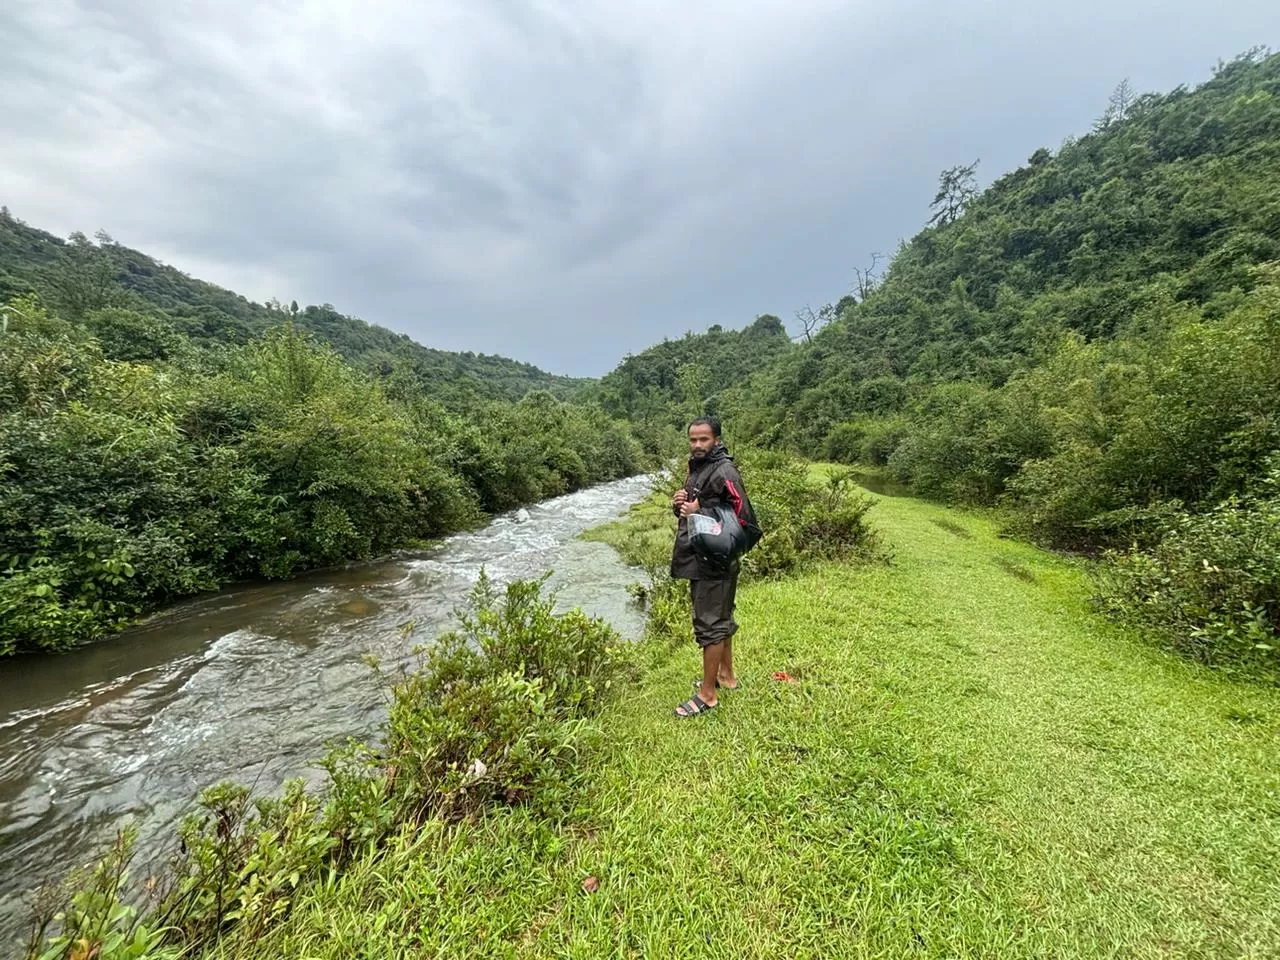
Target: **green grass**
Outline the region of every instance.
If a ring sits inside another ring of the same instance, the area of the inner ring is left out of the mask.
[[[1073,563],[997,536],[989,519],[906,499],[886,498],[871,513],[895,555],[891,565],[823,566],[800,578],[743,587],[735,652],[743,685],[709,716],[678,722],[670,715],[696,671],[692,641],[658,663],[605,717],[603,751],[591,758],[594,785],[573,822],[554,826],[510,810],[462,827],[428,826],[300,897],[292,916],[256,944],[226,944],[220,956],[273,957],[885,957],[1280,957],[1280,690],[1239,684],[1161,653],[1089,612],[1087,578]],[[661,505],[648,505],[597,537],[656,545],[671,525]],[[770,675],[784,669],[800,682],[778,684]],[[599,878],[598,893],[582,892],[587,876]]]

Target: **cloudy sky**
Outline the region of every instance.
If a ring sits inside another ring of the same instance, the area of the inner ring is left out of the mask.
[[[0,198],[18,217],[57,234],[100,229],[185,271],[259,299],[324,303],[443,348],[507,354],[565,374],[598,375],[629,351],[715,323],[739,327],[766,311],[790,320],[797,308],[838,298],[871,251],[889,251],[920,228],[941,168],[980,157],[983,183],[1070,134],[1084,133],[1126,75],[1141,92],[1201,82],[1215,63],[1256,44],[1280,45],[1280,4],[1273,0],[877,0],[381,0],[364,2],[256,0],[5,0],[0,6]]]

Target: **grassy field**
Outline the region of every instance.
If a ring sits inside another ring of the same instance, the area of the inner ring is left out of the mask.
[[[604,749],[592,759],[594,785],[571,823],[554,826],[509,810],[461,829],[430,826],[301,896],[291,917],[256,944],[225,944],[219,956],[324,957],[999,957],[1280,957],[1280,690],[1238,684],[1172,658],[1108,625],[1088,610],[1086,576],[1066,560],[1000,538],[982,517],[899,498],[882,498],[871,515],[895,557],[890,565],[820,567],[799,578],[742,589],[735,651],[743,686],[708,716],[676,722],[671,709],[688,694],[697,659],[692,640],[663,659],[604,718]],[[669,536],[669,513],[646,507],[632,519],[632,538]],[[798,682],[774,681],[781,670]]]

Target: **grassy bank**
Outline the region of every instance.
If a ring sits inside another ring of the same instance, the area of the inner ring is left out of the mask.
[[[670,715],[694,673],[694,650],[681,647],[620,697],[603,721],[606,747],[594,760],[593,785],[569,823],[550,824],[513,809],[461,828],[429,825],[301,895],[288,919],[254,943],[225,942],[216,956],[935,957],[1267,957],[1280,953],[1280,691],[1235,684],[1124,636],[1088,610],[1086,579],[1065,560],[998,538],[984,519],[906,499],[883,499],[872,514],[896,556],[892,565],[824,566],[795,579],[751,585],[741,592],[739,657],[743,688],[707,717],[677,722]],[[665,524],[660,508],[638,511],[633,530]],[[776,670],[789,672],[796,684],[771,680]]]

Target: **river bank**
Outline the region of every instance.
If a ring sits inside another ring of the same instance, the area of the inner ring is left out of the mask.
[[[218,957],[474,956],[799,957],[1001,956],[1269,957],[1280,943],[1280,691],[1237,683],[1162,653],[1093,614],[1083,569],[1069,560],[999,538],[989,520],[905,498],[881,498],[870,515],[895,556],[891,565],[823,565],[793,579],[748,585],[741,591],[738,657],[743,686],[709,716],[679,723],[670,716],[695,671],[692,647],[655,648],[652,665],[601,720],[604,749],[591,761],[590,789],[568,821],[552,823],[511,808],[462,827],[428,824],[299,896],[288,919],[256,942],[225,942]],[[661,507],[632,514],[637,540],[661,541]]]
[[[499,583],[556,570],[550,585],[560,590],[560,609],[583,607],[631,638],[643,630],[643,615],[629,603],[626,587],[635,576],[608,547],[576,539],[581,530],[616,516],[648,492],[649,479],[639,477],[582,490],[496,519],[485,527],[453,535],[423,554],[235,589],[175,609],[147,625],[62,656],[27,656],[0,661],[0,955],[14,956],[13,942],[25,928],[23,900],[32,888],[94,860],[108,849],[120,825],[133,821],[140,829],[134,877],[145,877],[174,843],[176,825],[202,787],[230,778],[268,794],[289,776],[321,777],[315,765],[329,741],[368,736],[386,719],[387,683],[363,661],[372,655],[391,673],[409,660],[409,646],[447,628],[482,567]]]

